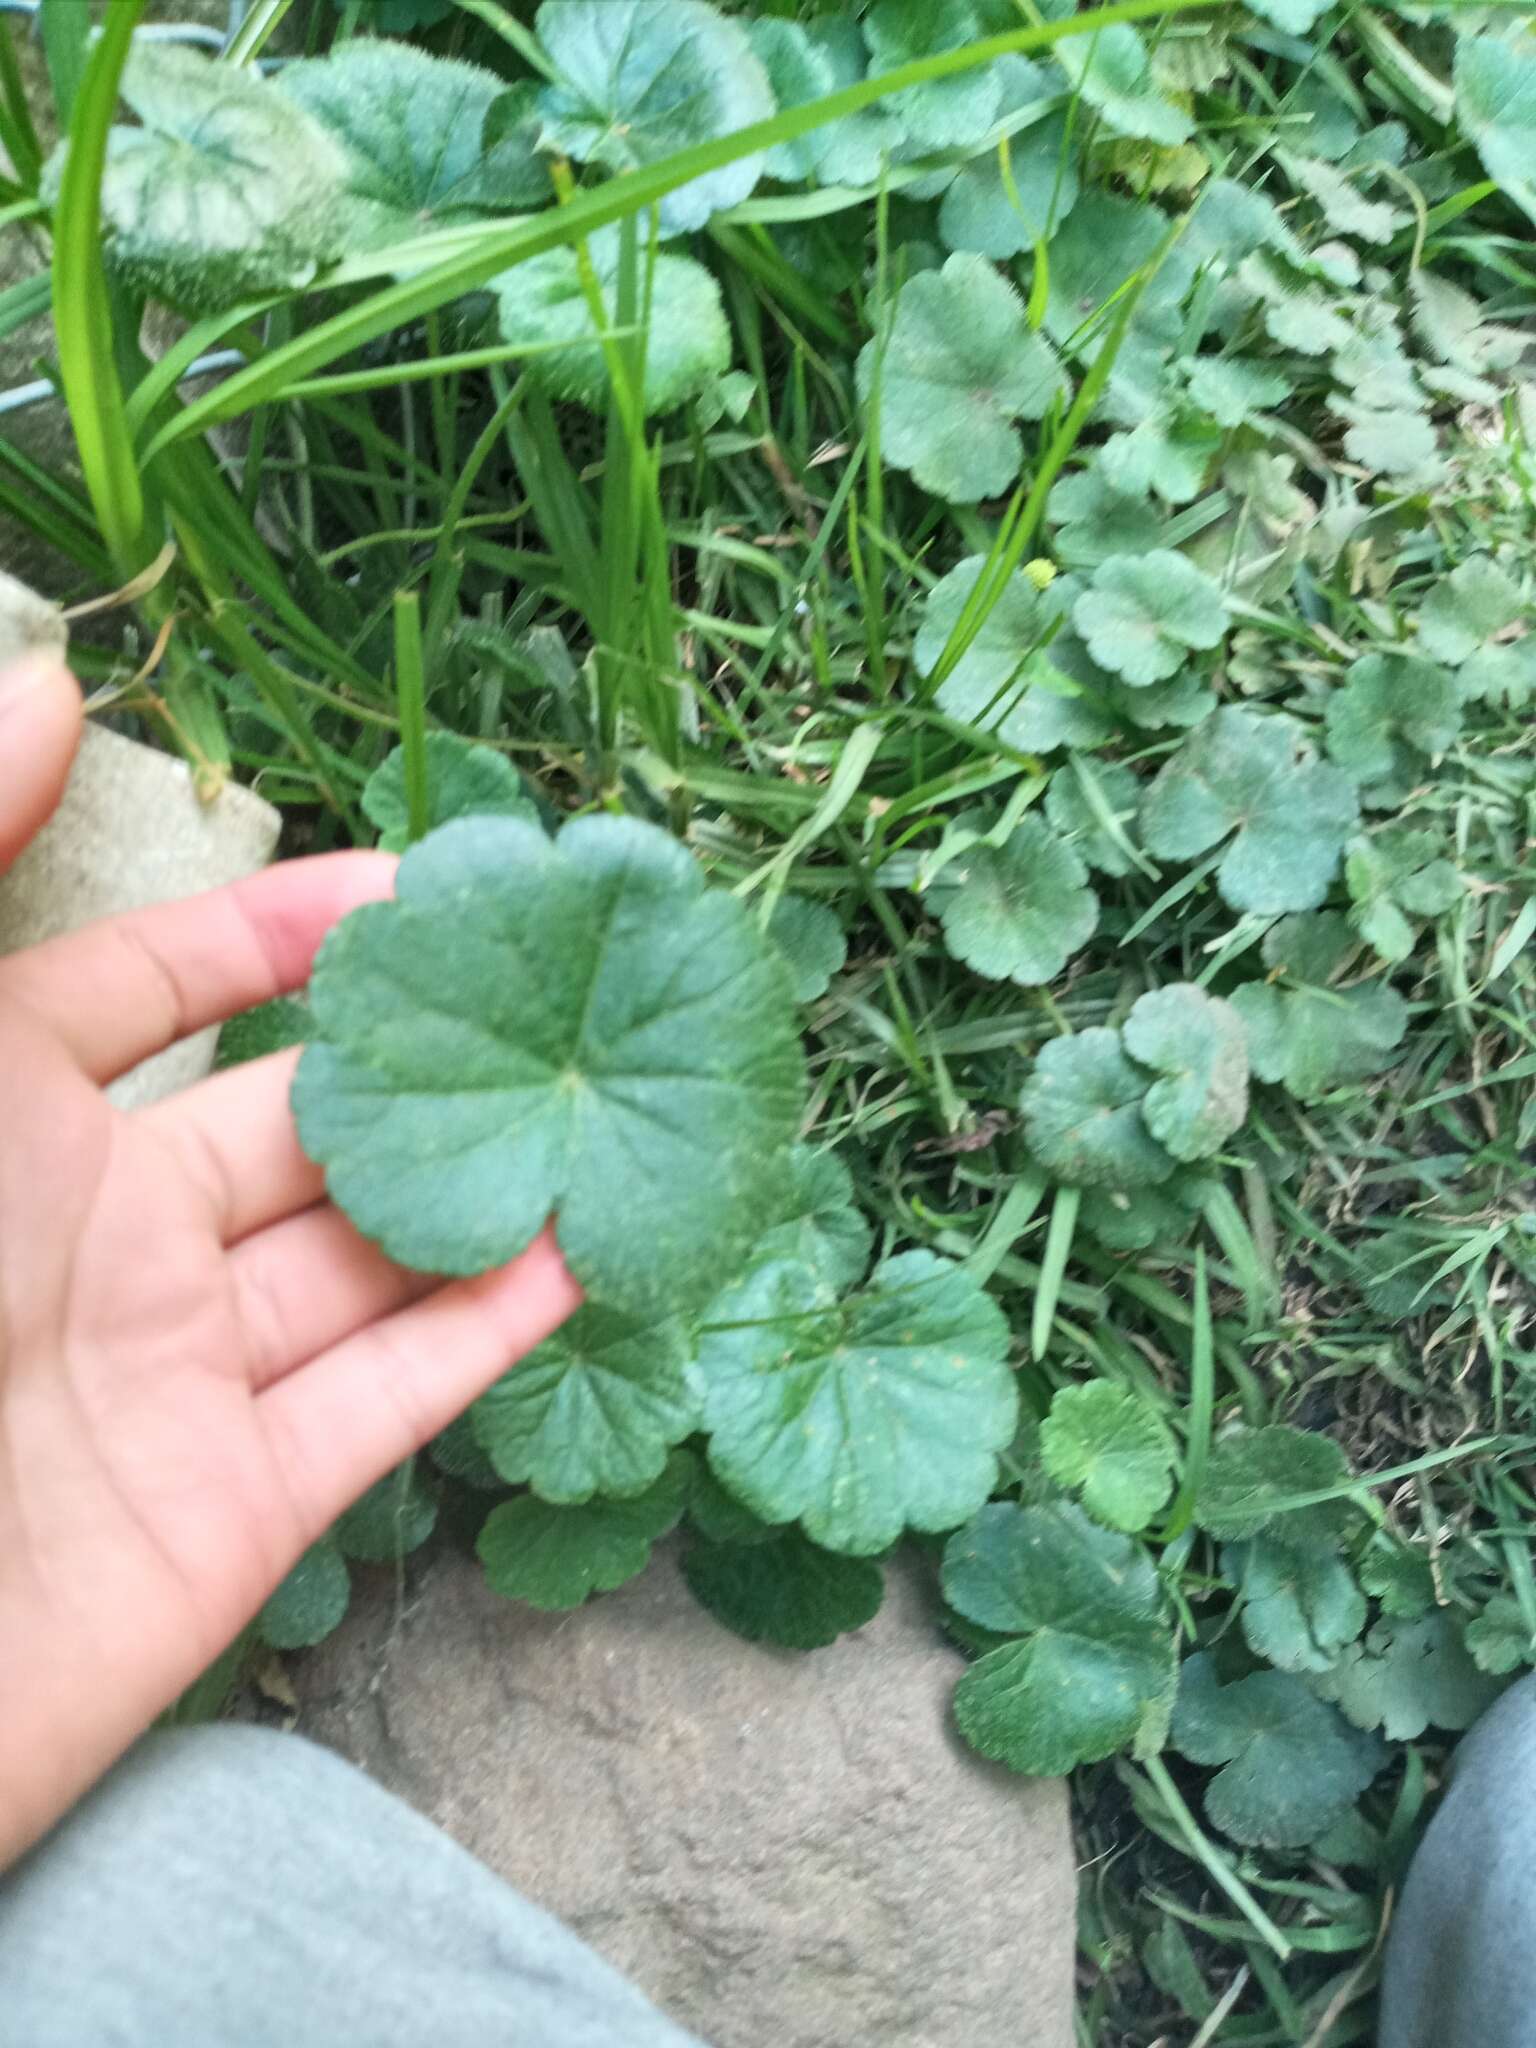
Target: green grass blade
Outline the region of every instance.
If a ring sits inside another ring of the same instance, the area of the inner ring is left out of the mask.
[[[1056,1192],[1041,1261],[1040,1276],[1032,1306],[1030,1336],[1031,1356],[1038,1362],[1048,1349],[1066,1269],[1071,1253],[1081,1202],[1081,1188],[1061,1185]]]
[[[115,359],[111,301],[103,264],[100,187],[119,80],[145,0],[118,0],[91,55],[75,102],[75,116],[54,219],[53,305],[62,383],[87,488],[109,553],[123,581],[128,581],[146,565],[152,554],[144,500]]]
[[[77,0],[41,0],[38,23],[61,131],[69,132],[88,67],[91,26],[90,11]],[[140,10],[132,0],[114,0],[114,11],[137,16]]]
[[[393,609],[396,690],[408,812],[408,829],[411,842],[424,838],[430,826],[430,796],[426,741],[426,684],[419,597],[415,592],[397,592]]]
[[[1190,1334],[1189,1394],[1185,1419],[1185,1449],[1179,1490],[1162,1534],[1163,1543],[1171,1543],[1189,1527],[1203,1480],[1211,1442],[1215,1403],[1213,1334],[1204,1246],[1196,1246],[1192,1283],[1193,1319]]]
[[[42,147],[30,109],[13,38],[13,30],[8,22],[0,24],[0,141],[26,192],[36,192],[43,159]]]

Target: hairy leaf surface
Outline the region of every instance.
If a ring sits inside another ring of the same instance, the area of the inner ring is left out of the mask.
[[[577,820],[555,842],[518,820],[473,818],[446,826],[405,855],[394,901],[355,911],[325,942],[310,989],[320,1043],[307,1048],[293,1090],[301,1138],[354,1222],[403,1263],[428,1271],[471,1273],[501,1263],[529,1244],[553,1211],[566,1260],[596,1302],[646,1315],[705,1298],[749,1247],[764,1201],[782,1180],[799,1110],[801,1063],[785,971],[737,903],[706,891],[696,863],[660,830],[630,820]]]

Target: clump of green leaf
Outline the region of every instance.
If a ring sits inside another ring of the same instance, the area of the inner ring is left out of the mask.
[[[1248,1060],[1244,1028],[1234,1007],[1190,984],[1171,984],[1138,997],[1120,1030],[1100,1026],[1049,1040],[1041,1050],[1020,1101],[1029,1148],[1041,1165],[1068,1186],[1125,1190],[1154,1187],[1170,1179],[1178,1165],[1212,1156],[1242,1123],[1247,1111]]]

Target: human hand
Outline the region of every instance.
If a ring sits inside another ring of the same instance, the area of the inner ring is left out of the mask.
[[[287,1105],[295,1053],[252,1062],[134,1115],[113,1109],[101,1085],[178,1038],[303,983],[323,933],[357,903],[390,894],[394,861],[355,852],[283,864],[227,890],[118,918],[0,960],[0,1868],[36,1838],[235,1637],[302,1552],[360,1492],[426,1441],[575,1308],[580,1296],[548,1231],[512,1266],[474,1280],[437,1283],[396,1268],[323,1199],[322,1173],[300,1151]],[[79,691],[57,664],[37,658],[0,677],[0,869],[43,824],[61,793],[81,727]]]

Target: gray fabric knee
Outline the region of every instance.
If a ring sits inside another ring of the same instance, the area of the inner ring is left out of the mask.
[[[338,1757],[294,1736],[229,1725],[150,1736],[56,1830],[0,1882],[0,2036],[18,2048],[423,2048],[699,2048],[558,1922],[517,1895],[437,1829]]]
[[[1465,1738],[1454,1759],[1450,1787],[1413,1860],[1389,1939],[1383,1985],[1379,2048],[1532,2048],[1536,2041],[1536,1679],[1534,1674],[1508,1690]]]

